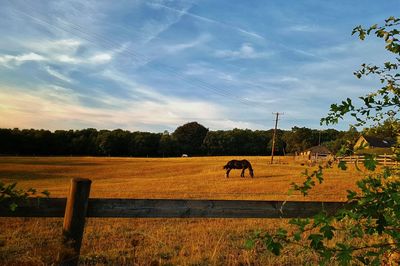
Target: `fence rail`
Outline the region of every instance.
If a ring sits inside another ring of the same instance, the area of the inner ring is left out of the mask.
[[[322,211],[332,214],[341,208],[346,207],[344,202],[321,202],[279,201],[233,200],[202,200],[180,199],[109,199],[95,198],[89,199],[89,195],[91,183],[90,179],[78,179],[72,179],[68,198],[32,198],[19,202],[16,210],[11,211],[9,207],[11,200],[3,200],[0,205],[0,217],[64,217],[62,246],[57,259],[59,265],[78,265],[80,250],[86,217],[150,218],[279,218],[310,217]]]
[[[385,155],[377,155],[377,157],[376,159],[378,163],[385,166],[388,165],[398,165],[398,161],[396,160],[395,156],[391,155],[383,154]],[[348,162],[361,162],[365,160],[365,156],[361,155],[353,155],[351,156],[347,156],[337,157],[338,160]]]
[[[344,206],[344,202],[332,202],[270,201],[238,200],[203,200],[169,199],[109,199],[93,198],[88,201],[86,217],[119,218],[283,218],[310,217],[323,210],[329,213],[333,213],[340,208]],[[27,201],[18,203],[18,207],[15,211],[11,211],[6,204],[0,206],[0,217],[64,217],[66,203],[68,199],[62,198],[32,198]]]

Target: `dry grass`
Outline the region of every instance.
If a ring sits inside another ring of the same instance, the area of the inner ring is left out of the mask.
[[[93,180],[90,197],[148,198],[244,199],[271,200],[315,200],[336,201],[345,199],[346,189],[355,189],[355,181],[362,175],[352,168],[345,172],[334,169],[325,170],[325,184],[317,186],[308,197],[287,194],[291,182],[301,182],[304,178],[299,174],[307,168],[289,158],[277,158],[278,164],[270,165],[268,157],[245,157],[252,162],[255,173],[255,178],[240,178],[240,170],[233,170],[229,179],[225,178],[222,166],[233,157],[171,158],[119,158],[67,157],[0,157],[0,179],[7,182],[17,181],[22,188],[32,187],[49,190],[52,197],[66,197],[70,178],[75,177],[85,177]],[[88,220],[83,241],[81,264],[86,265],[300,265],[316,263],[312,253],[303,252],[297,255],[295,250],[285,250],[284,255],[277,257],[243,248],[245,237],[254,229],[261,228],[272,231],[279,227],[288,225],[286,220],[263,219],[97,219],[93,218]],[[0,264],[17,265],[32,265],[51,264],[56,256],[63,219],[53,219],[0,218]]]

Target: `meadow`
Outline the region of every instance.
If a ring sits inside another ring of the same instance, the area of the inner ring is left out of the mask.
[[[66,197],[68,191],[70,179],[74,177],[83,177],[92,179],[91,197],[112,198],[157,198],[214,199],[277,200],[317,201],[345,201],[347,189],[355,189],[355,182],[363,175],[351,166],[346,172],[334,167],[324,171],[325,182],[312,190],[309,196],[305,197],[296,193],[289,195],[288,191],[292,182],[301,182],[304,178],[301,173],[310,168],[289,157],[275,157],[275,164],[270,165],[270,157],[237,157],[145,158],[72,157],[0,157],[0,179],[4,182],[18,182],[18,187],[27,189],[33,187],[39,190],[48,190],[52,197]],[[85,265],[302,265],[315,263],[315,256],[311,252],[298,249],[285,249],[282,255],[277,257],[258,249],[248,250],[244,248],[245,240],[253,230],[260,229],[272,231],[281,226],[287,226],[287,220],[283,219],[141,219],[111,218],[107,219],[89,218],[85,229],[80,264]],[[55,259],[61,235],[62,218],[0,218],[0,265],[51,265]],[[222,167],[227,161],[234,158],[251,160],[256,177],[250,178],[247,170],[244,178],[240,178],[240,170],[232,170],[229,178],[225,178],[225,172]]]

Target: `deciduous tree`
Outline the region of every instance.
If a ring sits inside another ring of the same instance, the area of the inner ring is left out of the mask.
[[[346,208],[339,210],[334,216],[328,216],[324,211],[310,219],[293,219],[289,222],[295,228],[291,233],[282,228],[273,234],[266,232],[258,232],[247,241],[247,247],[254,247],[257,243],[278,256],[284,246],[296,244],[318,255],[320,264],[327,264],[335,261],[342,265],[364,264],[369,265],[400,265],[400,172],[398,167],[384,167],[378,170],[374,155],[368,155],[364,160],[365,177],[357,182],[358,191],[348,191]],[[340,104],[333,104],[327,117],[320,121],[327,124],[336,123],[347,114],[354,117],[358,125],[363,125],[370,121],[380,121],[385,118],[398,119],[400,104],[400,75],[398,71],[400,64],[400,51],[399,32],[400,18],[389,17],[382,26],[374,25],[368,28],[357,27],[352,31],[363,41],[367,35],[373,35],[384,40],[386,50],[393,54],[395,58],[393,62],[384,62],[383,66],[374,66],[363,64],[361,70],[354,73],[359,79],[367,75],[375,75],[380,78],[382,86],[369,94],[361,97],[362,103],[357,106],[348,98]],[[317,184],[323,182],[323,169],[321,165],[318,169],[307,175],[306,180],[301,184],[293,184],[293,189],[307,195],[309,190]],[[341,162],[338,166],[345,169],[346,165]],[[399,150],[395,147],[395,151],[399,160]]]

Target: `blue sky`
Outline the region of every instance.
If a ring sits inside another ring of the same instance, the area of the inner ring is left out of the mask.
[[[327,114],[330,105],[348,97],[354,98],[366,94],[379,84],[374,79],[358,80],[352,74],[363,63],[381,63],[388,58],[381,42],[373,38],[362,42],[350,33],[355,26],[379,23],[400,11],[400,1],[232,1],[102,1],[82,0],[60,1],[9,1],[3,0],[0,14],[0,128],[81,129],[91,127],[99,129],[121,129],[157,132],[170,131],[187,122],[196,121],[213,130],[238,128],[269,129],[274,126],[273,112],[283,112],[278,127],[286,130],[296,126],[323,129],[319,124],[320,118]],[[338,129],[347,129],[351,121],[344,121],[334,127]]]

